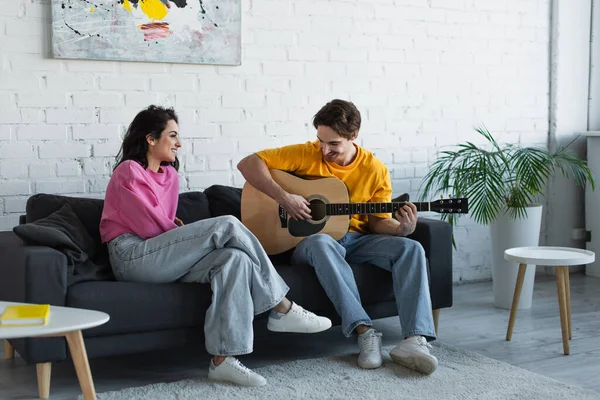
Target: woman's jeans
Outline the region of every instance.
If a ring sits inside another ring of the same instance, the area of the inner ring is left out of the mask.
[[[314,268],[320,282],[342,319],[342,329],[344,334],[349,337],[358,325],[372,326],[371,320],[362,306],[359,294],[352,270],[348,262],[357,263],[368,263],[390,271],[403,336],[420,335],[430,340],[435,339],[435,334],[429,288],[425,253],[423,247],[416,241],[403,237],[375,234],[347,233],[339,242],[324,234],[316,234],[302,240],[293,253],[292,261],[297,264],[309,264]]]
[[[237,219],[231,216],[223,216],[199,221],[166,232],[156,237],[145,240],[132,233],[122,235],[110,241],[108,245],[111,265],[117,280],[154,283],[187,282],[211,283],[212,303],[206,313],[204,329],[207,350],[211,355],[232,356],[251,353],[253,348],[253,334],[252,323],[254,316],[271,309],[281,301],[290,289],[278,274],[255,236]]]

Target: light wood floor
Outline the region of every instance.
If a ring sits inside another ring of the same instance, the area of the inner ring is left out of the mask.
[[[459,285],[454,288],[454,307],[441,311],[439,340],[447,344],[476,352],[564,382],[598,391],[600,395],[600,279],[577,274],[571,276],[571,295],[573,338],[571,342],[571,355],[563,356],[555,279],[550,276],[537,276],[532,309],[519,311],[511,343],[504,340],[508,321],[508,311],[494,308],[492,304],[492,282]],[[89,360],[97,393],[135,386],[206,376],[209,357],[203,353],[175,352],[144,354],[133,356]],[[357,351],[355,339],[345,339],[337,327],[317,335],[282,335],[279,339],[257,342],[253,354],[241,359],[250,368],[302,358],[310,358]],[[0,399],[36,399],[37,395],[35,366],[28,366],[20,359],[4,360],[0,345]],[[76,399],[80,392],[73,367],[68,361],[52,366],[51,399]],[[397,317],[375,321],[375,327],[384,333],[384,346],[399,341]]]

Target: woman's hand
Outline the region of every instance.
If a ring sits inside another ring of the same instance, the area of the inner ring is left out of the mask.
[[[180,226],[184,226],[184,224],[182,220],[177,217],[176,216],[174,221],[175,223],[176,224]]]

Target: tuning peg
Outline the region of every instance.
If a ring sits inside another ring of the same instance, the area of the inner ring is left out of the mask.
[[[440,195],[440,198],[443,199],[444,198],[443,195]]]

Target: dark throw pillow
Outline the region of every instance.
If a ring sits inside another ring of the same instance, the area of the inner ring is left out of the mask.
[[[228,186],[218,185],[212,185],[203,192],[208,198],[210,206],[211,216],[216,217],[226,215],[232,215],[241,220],[241,197],[242,189]]]
[[[205,194],[201,192],[186,192],[180,194],[176,214],[176,216],[182,220],[186,225],[201,220],[206,219],[211,217],[209,206],[209,202]]]
[[[47,246],[53,248],[67,256],[68,268],[68,282],[72,283],[84,280],[96,280],[105,275],[105,271],[101,271],[91,260],[97,252],[97,245],[88,233],[70,205],[66,203],[58,210],[46,217],[32,222],[13,227],[13,232],[28,244]]]

